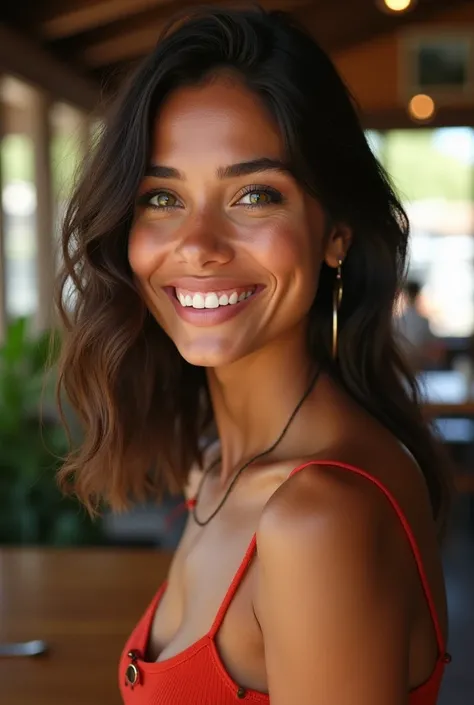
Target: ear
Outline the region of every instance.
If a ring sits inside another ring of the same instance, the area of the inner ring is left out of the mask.
[[[324,260],[329,267],[333,268],[337,268],[341,260],[344,261],[352,242],[353,236],[352,230],[348,225],[342,224],[332,225],[331,229],[327,237],[324,258]]]

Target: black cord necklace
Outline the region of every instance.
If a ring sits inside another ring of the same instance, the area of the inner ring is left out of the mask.
[[[219,462],[220,458],[216,459],[207,469],[201,478],[192,508],[192,514],[195,521],[199,526],[205,526],[212,520],[223,506],[241,473],[254,462],[272,451],[277,447],[284,437],[296,415],[312,390],[320,374],[321,368],[318,368],[308,387],[296,406],[282,431],[274,443],[264,451],[254,456],[243,465],[235,474],[221,501],[216,508],[206,520],[199,520],[196,510],[198,502],[204,482],[209,473]]]

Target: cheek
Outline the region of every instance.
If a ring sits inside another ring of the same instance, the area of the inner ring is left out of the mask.
[[[167,296],[161,289],[159,283],[153,287],[153,278],[155,274],[160,272],[166,258],[166,246],[155,227],[149,224],[138,223],[133,225],[130,231],[128,245],[128,257],[129,263],[136,280],[136,285],[145,304],[156,320],[164,330],[168,330],[164,313],[170,305]]]
[[[128,258],[131,269],[140,280],[149,279],[152,273],[160,267],[165,255],[164,249],[161,245],[155,229],[147,225],[141,224],[137,224],[131,227],[128,244]]]
[[[315,293],[316,282],[321,263],[322,249],[318,233],[312,233],[310,228],[304,220],[293,219],[274,224],[274,225],[266,231],[265,235],[257,240],[254,251],[256,257],[260,262],[274,277],[278,288],[303,290],[310,295]]]

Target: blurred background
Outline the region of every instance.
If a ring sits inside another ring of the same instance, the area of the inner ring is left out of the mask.
[[[47,638],[50,654],[46,660],[0,659],[1,682],[11,684],[5,705],[118,703],[113,671],[122,641],[160,582],[183,527],[183,514],[169,524],[165,518],[180,504],[180,498],[167,498],[160,507],[150,501],[122,515],[105,514],[93,523],[73,501],[61,498],[53,478],[67,443],[53,402],[54,364],[45,378],[49,335],[56,325],[52,295],[60,223],[81,159],[91,149],[103,119],[101,107],[135,63],[152,48],[167,17],[190,0],[15,0],[0,9],[0,642]],[[455,462],[457,497],[444,553],[451,622],[449,649],[453,656],[442,690],[441,705],[466,705],[474,700],[474,266],[474,2],[470,0],[364,0],[265,0],[264,6],[292,11],[314,34],[333,59],[359,105],[371,147],[389,173],[410,217],[412,234],[408,283],[394,311],[395,325],[423,388],[425,414],[440,432]],[[78,658],[89,676],[84,679],[72,666]],[[62,687],[56,677],[60,666],[65,680]],[[69,693],[68,684],[74,683],[76,701]],[[93,596],[103,595],[101,610]],[[90,641],[102,646],[95,654]],[[72,416],[73,433],[80,435]]]

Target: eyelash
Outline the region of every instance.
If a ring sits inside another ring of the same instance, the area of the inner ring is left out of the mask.
[[[137,202],[139,206],[162,212],[174,210],[178,206],[157,206],[150,203],[151,199],[162,194],[169,195],[173,196],[177,201],[179,201],[178,197],[171,191],[163,189],[156,189],[147,192],[140,196]]]
[[[252,193],[262,193],[270,196],[270,202],[266,203],[248,204],[242,204],[238,206],[252,210],[275,204],[281,204],[284,200],[282,195],[278,190],[271,187],[254,184],[246,187],[240,192],[234,205],[237,206],[239,200]],[[150,208],[158,211],[165,212],[174,210],[181,206],[157,206],[150,203],[151,199],[159,195],[164,194],[173,196],[178,201],[178,197],[171,191],[163,189],[157,189],[148,192],[139,197],[138,204],[146,208]]]

